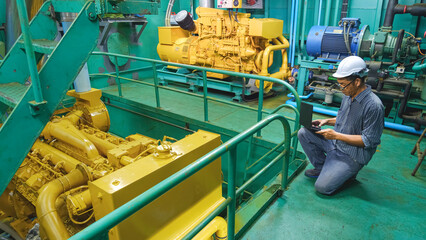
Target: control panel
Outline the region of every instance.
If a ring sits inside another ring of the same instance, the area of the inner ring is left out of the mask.
[[[217,0],[217,8],[242,8],[242,1],[245,1],[243,0]]]

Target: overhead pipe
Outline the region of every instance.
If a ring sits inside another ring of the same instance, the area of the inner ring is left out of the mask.
[[[292,55],[293,51],[292,46],[294,45],[293,38],[294,32],[293,34],[294,18],[294,13],[295,1],[291,1],[291,10],[290,17],[291,17],[289,29],[290,33],[290,40],[289,57],[289,62],[293,68],[292,59]]]
[[[299,4],[299,0],[295,0],[295,6],[293,14],[294,14],[294,19],[292,27],[292,37],[291,35],[292,41],[292,45],[290,46],[292,50],[291,53],[291,67],[294,67],[295,61],[294,63],[295,57],[295,45],[299,43],[296,43],[297,30],[298,20],[298,14]]]
[[[302,56],[302,59],[304,59],[305,55],[305,34],[307,18],[307,10],[308,2],[309,1],[305,0],[304,1],[303,8],[304,6],[303,13],[303,20],[301,34],[301,39],[300,48]]]
[[[199,6],[201,7],[210,8],[214,8],[214,0],[199,0]]]
[[[418,3],[411,5],[404,5],[398,4],[398,0],[389,0],[386,11],[383,27],[387,28],[392,31],[392,27],[394,19],[395,14],[402,14],[409,13],[413,16],[426,16],[426,4],[424,3]]]
[[[332,26],[333,24],[333,26],[337,26],[337,25],[339,21],[339,8],[341,0],[335,0],[335,7],[334,18]]]
[[[331,0],[326,0],[326,6],[325,19],[324,24],[325,26],[329,26],[330,24],[329,25],[331,10]]]
[[[321,17],[322,13],[322,4],[323,0],[319,0],[319,5],[318,16],[318,20],[317,25],[321,25],[321,21],[322,15]]]
[[[91,90],[91,84],[88,69],[87,62],[86,62],[75,79],[74,82],[74,87],[76,92],[80,93],[87,92]],[[65,13],[61,13],[61,20],[63,28],[64,36],[72,24],[74,20],[77,16],[77,13],[69,13],[63,12]]]
[[[41,232],[45,234],[48,239],[63,240],[70,238],[68,231],[58,213],[55,204],[58,197],[65,192],[71,189],[87,184],[87,182],[93,180],[86,165],[79,163],[77,167],[68,174],[54,180],[45,185],[40,189],[40,193],[37,199],[36,208],[37,217],[40,224]]]

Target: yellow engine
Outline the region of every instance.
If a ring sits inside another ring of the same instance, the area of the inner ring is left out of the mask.
[[[31,227],[38,222],[42,239],[66,239],[186,166],[220,145],[220,135],[200,130],[180,140],[166,137],[161,141],[138,134],[134,134],[123,138],[107,133],[110,124],[108,112],[100,99],[101,94],[100,90],[93,89],[81,94],[71,91],[67,94],[78,99],[73,108],[64,116],[55,116],[47,125],[29,153],[0,199],[0,223],[10,225],[23,239]],[[224,201],[222,194],[221,165],[218,159],[118,225],[109,232],[109,239],[180,239]],[[218,224],[216,235],[226,239],[226,223],[222,218],[216,219],[211,224]],[[204,238],[209,238],[216,233],[206,235],[204,230]]]
[[[198,7],[196,11],[199,18],[194,23],[186,11],[178,13],[178,17],[182,20],[183,24],[180,23],[186,30],[180,27],[159,27],[159,44],[156,48],[161,60],[186,64],[196,65],[237,72],[258,74],[264,76],[268,76],[280,79],[286,79],[291,75],[287,63],[287,55],[286,50],[289,46],[288,41],[282,36],[283,24],[282,20],[269,18],[265,19],[251,19],[249,13],[242,13],[232,14],[228,11],[209,8]],[[279,49],[282,53],[282,65],[278,72],[272,73],[268,73],[268,67],[272,66],[273,52]],[[208,76],[222,79],[228,77],[225,75],[221,75],[208,72]],[[265,89],[269,90],[272,86],[272,83],[265,83]],[[185,27],[192,24],[193,27]]]

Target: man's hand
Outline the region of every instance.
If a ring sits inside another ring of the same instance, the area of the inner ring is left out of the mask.
[[[322,135],[325,138],[329,140],[333,140],[338,139],[338,138],[340,135],[341,134],[337,132],[332,129],[325,129],[321,130],[315,133]]]
[[[329,125],[334,126],[335,122],[335,118],[330,118],[332,119],[319,119],[312,121],[312,125],[315,126],[322,127],[320,126]]]

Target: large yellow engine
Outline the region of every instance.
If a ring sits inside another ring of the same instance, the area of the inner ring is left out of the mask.
[[[209,8],[198,7],[196,11],[199,18],[194,23],[188,13],[185,11],[178,13],[179,23],[183,28],[179,27],[159,27],[159,43],[157,47],[157,52],[162,60],[179,63],[203,66],[219,69],[245,73],[252,73],[282,79],[286,79],[291,75],[287,63],[287,55],[286,50],[289,46],[288,41],[282,36],[283,24],[282,20],[269,18],[265,19],[251,19],[249,13],[240,13],[232,14],[228,11]],[[278,72],[272,73],[268,73],[268,67],[272,66],[273,52],[279,49],[282,53],[282,65]],[[228,77],[225,75],[221,75],[208,72],[208,76],[222,79]],[[269,90],[272,86],[272,83],[265,83],[265,89]]]
[[[29,153],[0,199],[0,223],[10,227],[23,238],[31,227],[38,222],[42,239],[66,239],[186,166],[220,145],[220,135],[200,130],[180,140],[167,137],[160,141],[138,134],[134,134],[123,138],[107,133],[110,124],[108,112],[100,99],[101,94],[100,90],[93,89],[85,93],[68,92],[78,100],[73,108],[64,116],[55,116],[47,125]],[[118,225],[109,232],[109,239],[179,239],[184,236],[216,207],[223,202],[220,158],[218,159]],[[221,218],[215,220],[216,229],[222,229],[215,234],[226,239],[226,222]]]

